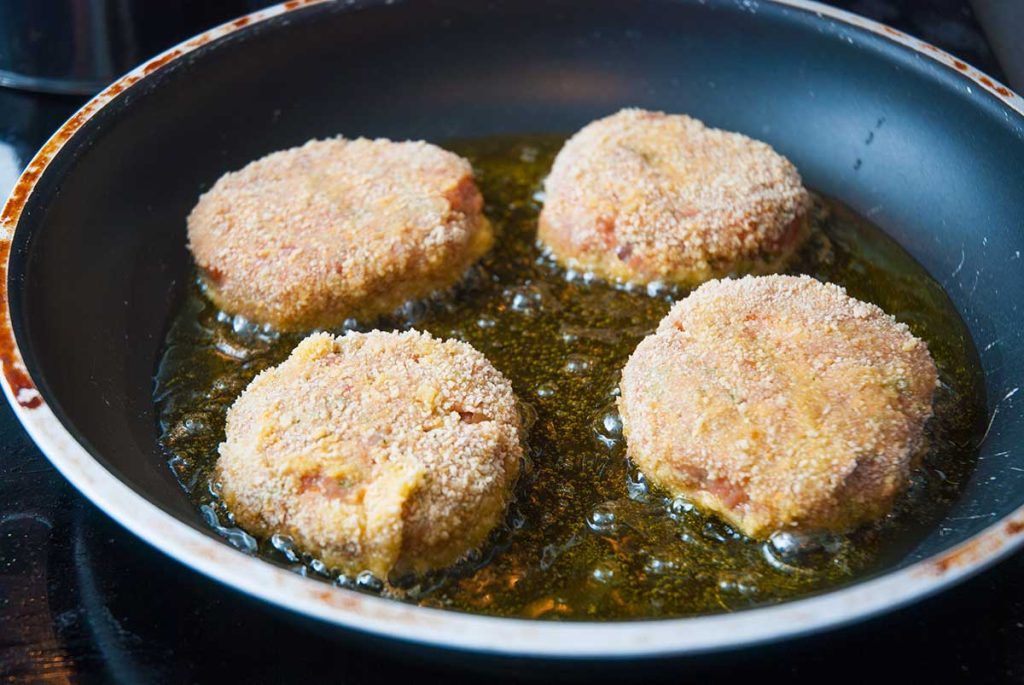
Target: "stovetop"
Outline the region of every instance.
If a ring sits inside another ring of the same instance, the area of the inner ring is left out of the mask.
[[[947,592],[898,612],[836,631],[736,653],[654,663],[641,668],[632,664],[527,667],[516,662],[416,650],[315,624],[268,607],[193,572],[127,533],[69,486],[34,447],[4,402],[0,408],[0,637],[0,680],[41,682],[187,682],[212,681],[285,682],[289,681],[400,682],[405,679],[474,683],[483,677],[500,683],[508,678],[546,680],[564,676],[590,681],[669,680],[676,682],[758,679],[762,682],[915,679],[919,681],[1024,682],[1024,585],[1016,581],[1024,572],[1023,553]],[[862,0],[833,3],[922,37],[1000,79],[1004,76],[968,4],[950,0],[922,3],[912,0]],[[0,196],[6,194],[20,170],[50,133],[84,101],[80,98],[50,96],[0,89]],[[215,22],[237,12],[238,2],[224,3],[220,17],[206,4],[202,20]],[[206,26],[187,27],[193,34]]]

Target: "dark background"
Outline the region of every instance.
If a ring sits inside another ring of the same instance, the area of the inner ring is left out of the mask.
[[[65,483],[25,435],[5,403],[0,416],[0,680],[36,682],[280,682],[284,681],[365,682],[465,682],[569,678],[590,681],[664,680],[676,683],[743,680],[806,682],[830,681],[1024,682],[1024,585],[1016,581],[1024,571],[1024,553],[957,587],[899,612],[838,631],[741,652],[645,664],[547,664],[540,668],[512,661],[414,650],[293,618],[209,581],[129,535]],[[1003,35],[1021,36],[1024,28],[1014,31],[1003,24],[985,34],[969,4],[954,1],[862,0],[831,3],[892,25],[934,43],[1001,80],[1023,66],[1014,62]],[[7,193],[20,169],[54,129],[84,101],[83,97],[44,95],[0,87],[0,196]],[[137,32],[128,54],[133,62],[211,25],[268,3],[241,0],[151,4],[150,29]],[[1001,66],[995,53],[1010,61]]]

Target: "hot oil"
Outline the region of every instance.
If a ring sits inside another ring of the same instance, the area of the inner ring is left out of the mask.
[[[527,462],[506,521],[489,544],[455,569],[424,578],[392,579],[408,600],[431,606],[506,616],[582,619],[651,618],[721,612],[794,598],[849,582],[905,555],[941,518],[972,470],[985,415],[981,370],[969,334],[940,286],[893,240],[834,201],[817,199],[815,233],[791,270],[845,285],[853,296],[875,303],[910,326],[929,346],[942,375],[928,453],[910,489],[887,520],[847,536],[811,539],[782,535],[762,544],[743,537],[719,520],[651,488],[626,459],[615,401],[620,370],[634,347],[685,293],[661,288],[620,288],[556,267],[534,243],[541,183],[563,139],[547,135],[470,140],[447,145],[473,162],[497,236],[496,247],[457,289],[375,322],[346,322],[345,330],[417,328],[471,343],[511,380],[528,421]],[[375,592],[382,586],[372,577],[347,578],[302,555],[282,536],[259,541],[234,527],[209,478],[229,405],[259,371],[282,361],[302,336],[281,335],[219,312],[192,287],[169,334],[155,383],[162,441],[176,475],[211,525],[237,546],[300,572]]]

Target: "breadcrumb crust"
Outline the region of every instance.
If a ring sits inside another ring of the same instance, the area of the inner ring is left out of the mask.
[[[320,332],[303,340],[284,363],[257,376],[231,407],[216,469],[224,500],[242,528],[264,536],[279,533],[291,536],[301,549],[346,572],[370,571],[379,577],[446,567],[480,545],[502,518],[521,465],[520,419],[511,385],[480,352],[460,341],[443,341],[417,331],[390,333],[376,331],[335,337]]]
[[[692,286],[711,278],[737,273],[769,273],[780,269],[809,234],[810,198],[794,165],[766,144],[739,134],[710,128],[692,117],[633,109],[627,109],[591,123],[572,136],[559,153],[545,184],[545,203],[540,217],[538,237],[558,261],[569,267],[591,271],[609,280],[645,284],[657,281]]]
[[[767,276],[709,282],[675,305],[653,334],[641,342],[623,369],[619,404],[630,458],[656,483],[721,515],[751,537],[764,537],[780,529],[845,531],[886,514],[895,496],[904,489],[921,451],[925,423],[932,414],[933,395],[938,383],[937,370],[924,342],[876,306],[849,297],[843,288],[807,277]]]
[[[188,218],[189,247],[200,270],[207,293],[219,308],[280,329],[294,331],[334,327],[350,317],[366,317],[390,312],[404,302],[453,285],[492,244],[492,229],[482,213],[483,202],[467,160],[426,142],[398,142],[338,137],[272,153],[220,178],[200,199]]]

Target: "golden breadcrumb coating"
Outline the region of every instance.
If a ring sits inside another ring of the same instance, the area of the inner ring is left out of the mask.
[[[520,419],[510,384],[483,355],[464,342],[439,340],[421,332],[389,333],[376,331],[335,337],[320,332],[303,340],[284,363],[257,376],[228,411],[225,441],[221,444],[216,476],[222,485],[222,496],[241,527],[264,537],[276,533],[290,535],[301,549],[346,572],[370,571],[379,577],[446,567],[483,543],[503,516],[521,465]]]
[[[591,271],[609,280],[644,284],[658,282],[694,286],[710,278],[739,273],[767,273],[781,269],[809,232],[810,199],[794,166],[766,144],[739,134],[711,128],[688,116],[626,109],[589,124],[569,139],[556,158],[545,185],[545,202],[540,218],[538,237],[559,261],[569,267]]]
[[[925,344],[878,307],[849,297],[843,288],[806,277],[768,276],[709,282],[675,305],[654,333],[640,343],[623,370],[619,404],[630,457],[652,481],[724,517],[749,536],[761,538],[784,529],[845,531],[884,515],[905,486],[922,450],[924,425],[932,413],[932,398],[938,382],[936,368]]]
[[[220,178],[200,199],[188,218],[188,242],[210,297],[222,309],[286,331],[334,327],[346,319],[388,313],[407,300],[420,298],[456,283],[469,266],[490,248],[493,239],[490,225],[481,213],[483,202],[468,161],[428,143],[338,138],[309,142],[300,147],[270,154]]]

